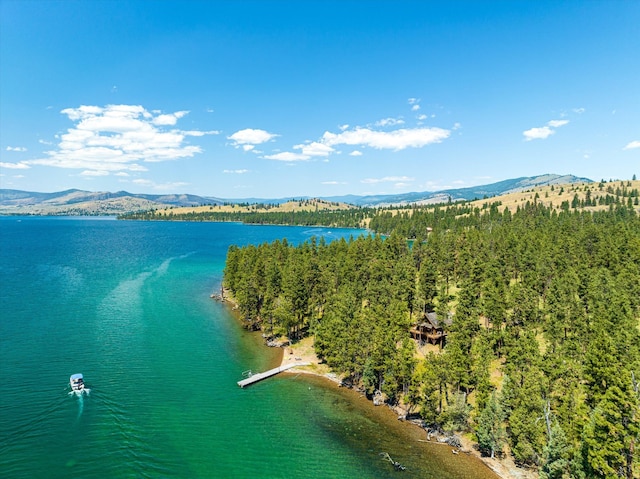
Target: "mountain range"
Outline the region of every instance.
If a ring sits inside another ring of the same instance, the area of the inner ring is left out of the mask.
[[[74,189],[51,193],[43,193],[4,189],[0,189],[0,214],[49,215],[115,215],[130,212],[177,206],[217,205],[227,203],[258,203],[279,204],[293,199],[300,200],[310,197],[290,197],[274,199],[256,198],[226,199],[185,194],[152,195],[148,194],[135,194],[124,191],[114,192],[92,192]],[[496,196],[525,190],[533,187],[554,184],[567,184],[593,181],[572,175],[546,174],[533,177],[522,177],[474,187],[398,194],[361,196],[353,195],[322,197],[320,199],[359,206],[387,206],[413,204],[431,204],[451,201],[470,200]]]

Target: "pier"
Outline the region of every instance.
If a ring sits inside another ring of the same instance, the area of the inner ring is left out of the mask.
[[[278,367],[261,373],[252,374],[237,383],[241,388],[248,386],[257,382],[275,375],[281,372],[297,367],[310,365],[310,363],[293,363]]]

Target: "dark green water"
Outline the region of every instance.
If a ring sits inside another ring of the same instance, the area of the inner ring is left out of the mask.
[[[329,240],[351,235],[353,231],[211,223],[118,222],[114,220],[0,217],[0,478],[222,478],[316,478],[367,477],[495,478],[483,465],[464,456],[451,456],[447,447],[420,444],[390,415],[351,394],[321,380],[287,374],[241,390],[236,384],[245,369],[262,370],[273,364],[276,352],[260,346],[259,337],[243,331],[225,308],[208,297],[219,288],[227,249],[230,244],[256,244],[285,237],[294,243],[322,234]],[[68,377],[80,371],[92,393],[87,397],[68,396]],[[385,450],[410,469],[400,474],[379,457]]]

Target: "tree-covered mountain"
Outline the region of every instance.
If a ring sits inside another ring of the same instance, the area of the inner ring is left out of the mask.
[[[510,454],[519,465],[538,468],[541,478],[640,478],[640,256],[640,216],[637,211],[637,182],[602,184],[602,201],[619,189],[621,194],[608,204],[582,207],[583,199],[557,209],[536,199],[521,202],[512,210],[495,201],[485,207],[454,204],[388,216],[383,209],[371,221],[371,228],[389,236],[371,235],[328,243],[316,238],[295,247],[284,241],[228,249],[224,280],[247,324],[261,327],[266,335],[286,335],[293,340],[313,334],[316,354],[342,378],[371,397],[381,397],[420,415],[430,427],[470,433],[483,453],[490,455]],[[433,311],[445,329],[434,332]],[[594,194],[601,189],[599,185],[582,185]]]
[[[427,204],[440,203],[449,201],[470,200],[486,198],[519,191],[538,186],[557,184],[588,183],[593,180],[572,175],[545,174],[533,177],[522,177],[474,187],[441,190],[433,192],[415,192],[402,194],[386,195],[357,196],[331,197],[326,199],[333,201],[340,201],[362,206],[399,205],[406,204]]]

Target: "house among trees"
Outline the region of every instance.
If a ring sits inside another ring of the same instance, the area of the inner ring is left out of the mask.
[[[439,320],[437,314],[434,312],[430,312],[425,314],[419,322],[412,327],[410,331],[412,338],[422,343],[439,344],[442,348],[446,340],[447,333],[444,326],[450,326],[452,322],[452,316],[450,312],[444,320]]]

